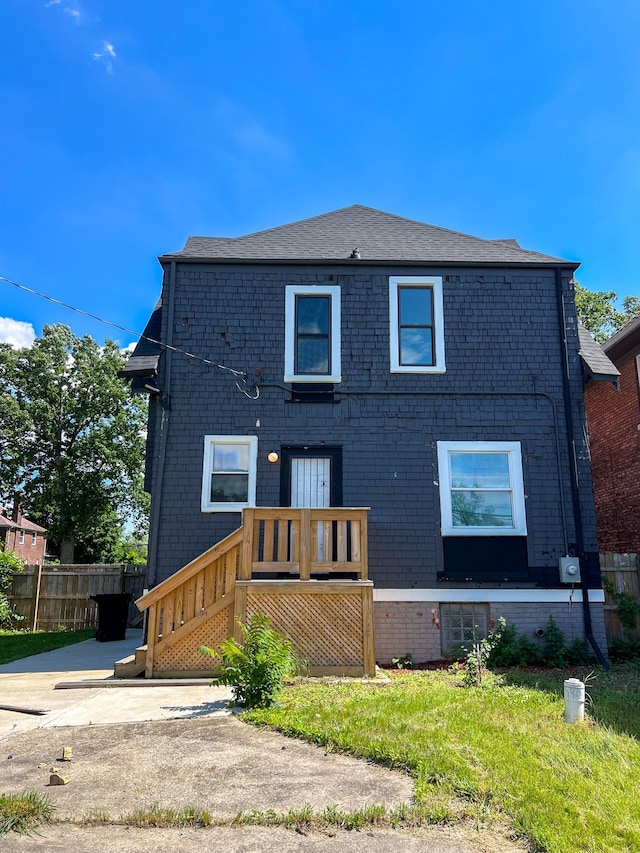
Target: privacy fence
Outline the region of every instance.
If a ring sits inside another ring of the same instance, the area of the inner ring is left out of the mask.
[[[62,628],[71,630],[97,627],[97,605],[90,596],[108,593],[131,593],[134,600],[142,595],[145,586],[146,566],[101,565],[62,565],[26,566],[22,572],[15,574],[9,596],[14,609],[23,619],[20,626],[32,630],[54,630]],[[141,614],[132,602],[129,613],[129,625],[141,620]]]
[[[615,637],[624,637],[624,631],[619,614],[620,595],[634,600],[636,604],[640,606],[640,560],[638,554],[621,554],[609,552],[600,553],[600,566],[603,578],[603,585],[605,589],[605,600],[604,609],[606,633],[608,642]],[[635,634],[640,637],[640,613],[636,613]]]

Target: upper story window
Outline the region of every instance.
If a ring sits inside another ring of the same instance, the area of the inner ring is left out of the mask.
[[[440,373],[445,371],[442,290],[442,278],[437,276],[390,276],[390,332],[391,372],[419,373],[423,372]]]
[[[526,525],[520,442],[457,442],[438,442],[438,457],[441,509],[442,535],[447,536],[465,536],[526,535]]]
[[[33,533],[32,534],[32,546],[36,546],[37,544],[37,533],[35,532]]]
[[[312,286],[306,287],[290,285],[286,287],[285,377],[285,382],[335,383],[341,381],[340,346],[340,288],[336,286]]]
[[[201,508],[203,512],[230,511],[239,511],[248,506],[255,506],[257,455],[257,436],[205,436]]]
[[[25,544],[25,531],[21,530],[19,534],[19,544],[21,545]]]

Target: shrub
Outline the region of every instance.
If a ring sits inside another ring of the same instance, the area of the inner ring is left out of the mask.
[[[545,664],[550,667],[555,668],[565,668],[568,664],[568,652],[564,633],[560,629],[552,616],[550,615],[545,629],[543,647],[543,655]]]
[[[518,635],[515,624],[508,625],[503,617],[499,618],[496,629],[492,633],[492,649],[488,664],[493,667],[521,667],[540,664],[543,659],[540,647],[524,635]]]
[[[640,660],[640,638],[632,638],[613,637],[610,642],[609,647],[609,655],[612,661],[619,662]]]
[[[233,686],[234,704],[247,709],[271,707],[286,681],[302,669],[290,641],[271,628],[269,617],[259,612],[252,617],[248,627],[238,621],[244,638],[241,644],[232,638],[226,640],[215,650],[201,645],[200,652],[212,657],[220,657],[222,661],[216,670],[214,683]]]
[[[16,622],[24,618],[17,615],[11,606],[7,594],[11,587],[14,573],[23,571],[23,564],[19,557],[13,552],[0,549],[0,628],[10,628]]]

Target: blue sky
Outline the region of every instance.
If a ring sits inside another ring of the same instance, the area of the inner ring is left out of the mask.
[[[242,3],[196,0],[1,0],[2,45],[0,83],[0,275],[140,332],[161,288],[157,255],[181,249],[188,235],[237,236],[358,203],[489,239],[515,237],[523,247],[583,262],[577,278],[589,289],[639,295],[640,127],[640,4],[635,0],[484,0],[397,0],[246,0]],[[45,323],[66,322],[75,332],[129,343],[133,338],[0,282],[0,339],[7,339],[15,321],[32,325],[38,335]]]

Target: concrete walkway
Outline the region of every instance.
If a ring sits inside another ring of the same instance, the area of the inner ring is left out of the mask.
[[[229,713],[230,688],[211,687],[209,680],[196,681],[189,686],[154,681],[151,686],[115,687],[120,681],[113,678],[114,662],[132,653],[142,643],[141,631],[128,628],[125,640],[101,643],[93,639],[0,666],[0,704],[48,712],[39,716],[15,711],[0,710],[0,740],[17,732],[60,726],[78,726],[213,716]],[[96,679],[103,681],[105,686],[79,689],[54,689],[61,683],[90,681]]]
[[[129,630],[125,641],[102,643],[92,640],[0,666],[0,704],[47,711],[42,716],[0,710],[0,793],[17,793],[27,790],[46,796],[54,807],[54,823],[39,827],[36,833],[22,836],[11,833],[0,838],[2,853],[83,853],[94,851],[191,853],[199,848],[227,853],[309,851],[414,853],[515,853],[526,849],[495,824],[478,831],[475,824],[399,831],[371,827],[362,832],[331,831],[302,833],[261,826],[236,826],[232,818],[241,811],[284,812],[310,805],[317,813],[333,805],[348,812],[372,804],[395,805],[410,802],[414,784],[407,775],[245,725],[227,710],[231,689],[211,687],[208,681],[176,685],[159,682],[116,687],[113,662],[132,653],[141,640],[140,632]],[[206,808],[213,817],[228,820],[231,825],[206,828],[137,828],[120,824],[120,817],[137,809],[148,809],[155,804],[165,808]],[[105,686],[55,690],[61,682],[84,682],[99,678]],[[49,785],[51,768],[70,777],[69,785]],[[87,824],[88,815],[105,815],[105,825]],[[60,762],[65,748],[71,748],[71,762]]]

